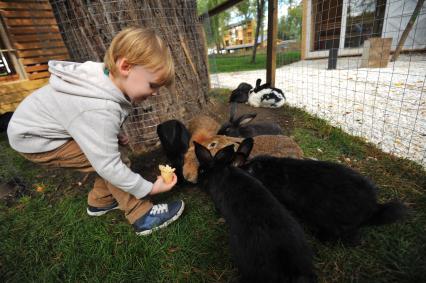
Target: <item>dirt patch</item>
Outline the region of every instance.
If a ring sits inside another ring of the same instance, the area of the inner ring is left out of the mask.
[[[255,108],[249,105],[239,103],[237,106],[237,111],[236,116],[249,113],[256,113],[257,115],[255,119],[250,123],[263,122],[274,122],[280,125],[283,129],[284,135],[290,136],[294,129],[294,118],[288,114],[284,112],[283,108],[271,109],[273,108]],[[223,123],[229,119],[230,107],[230,103],[225,103],[215,99],[212,99],[209,103],[206,108],[209,115],[217,119],[221,123]]]

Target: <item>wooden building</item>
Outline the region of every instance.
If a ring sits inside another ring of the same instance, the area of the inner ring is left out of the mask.
[[[302,58],[314,58],[327,57],[330,48],[339,48],[339,55],[361,55],[363,51],[363,46],[365,41],[370,38],[391,38],[391,51],[395,50],[398,42],[413,12],[417,2],[416,0],[367,0],[363,1],[349,0],[302,0],[303,6],[302,43]],[[421,11],[419,16],[404,45],[402,50],[426,50],[426,4]]]
[[[69,56],[58,27],[51,6],[47,0],[38,0],[36,1],[0,1],[0,114],[9,111],[13,111],[20,102],[25,97],[33,91],[46,84],[50,75],[47,64],[49,60],[68,60]]]

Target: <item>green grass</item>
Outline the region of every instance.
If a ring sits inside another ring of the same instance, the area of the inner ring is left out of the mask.
[[[252,70],[265,69],[266,67],[266,53],[257,53],[256,59],[256,63],[251,63],[252,54],[238,54],[210,55],[209,58],[210,73],[232,72]],[[277,53],[277,67],[289,64],[300,60],[300,51],[288,51],[290,52]]]
[[[85,214],[86,198],[91,184],[76,185],[82,178],[82,174],[61,170],[47,170],[27,162],[7,146],[6,136],[0,136],[0,148],[3,161],[0,165],[0,179],[6,180],[14,176],[20,177],[28,184],[29,192],[24,196],[9,204],[0,201],[0,282],[63,282],[228,282],[237,276],[230,257],[227,236],[227,226],[220,221],[208,196],[194,188],[177,188],[169,194],[160,195],[156,201],[182,198],[186,203],[186,211],[176,223],[147,237],[137,237],[120,212],[115,211],[101,217],[90,217]],[[321,282],[426,282],[426,173],[422,167],[413,162],[386,154],[359,138],[355,138],[300,110],[285,106],[282,110],[293,117],[294,127],[292,134],[307,156],[323,160],[330,160],[344,163],[355,168],[372,179],[380,188],[378,195],[382,202],[398,197],[410,205],[410,216],[403,222],[385,226],[364,228],[362,245],[350,249],[338,243],[334,245],[320,243],[307,234],[315,253],[314,263]],[[37,193],[31,185],[43,183],[47,189],[42,193]]]

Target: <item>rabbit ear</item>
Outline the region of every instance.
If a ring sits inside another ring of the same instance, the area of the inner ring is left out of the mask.
[[[239,126],[244,125],[248,123],[253,120],[256,116],[258,114],[254,113],[249,113],[251,114],[245,114],[239,117],[235,122],[235,124]]]
[[[242,141],[237,150],[237,153],[240,153],[243,154],[247,159],[250,154],[254,144],[254,139],[252,138],[247,138]]]
[[[212,161],[213,159],[213,158],[209,150],[200,144],[196,142],[194,142],[195,149],[195,153],[200,165],[206,164]]]
[[[230,120],[228,120],[232,123],[234,120],[234,119],[236,112],[237,104],[236,102],[232,102],[230,106]]]
[[[238,167],[244,164],[248,158],[250,154],[253,147],[254,142],[253,138],[245,138],[240,144],[236,152],[235,157],[233,161],[233,166],[237,166]]]
[[[217,152],[214,158],[215,162],[217,162],[223,164],[228,164],[232,162],[234,155],[235,151],[234,150],[234,145],[232,144],[233,145],[229,145],[224,148],[223,148]]]
[[[261,79],[257,79],[256,82],[256,88],[260,86],[261,82]]]

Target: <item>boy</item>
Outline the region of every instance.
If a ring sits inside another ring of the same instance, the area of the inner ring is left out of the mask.
[[[48,84],[25,98],[17,108],[8,126],[8,136],[11,147],[28,159],[39,164],[54,167],[71,168],[83,172],[97,172],[93,189],[89,192],[87,212],[90,216],[99,216],[118,208],[123,210],[128,221],[132,224],[138,235],[146,235],[175,221],[183,213],[184,203],[180,200],[165,204],[154,205],[144,197],[171,190],[178,180],[175,174],[170,184],[166,184],[161,177],[151,183],[129,169],[129,161],[121,145],[128,144],[128,138],[120,132],[120,128],[131,110],[132,103],[139,102],[157,94],[158,89],[162,86],[170,86],[174,79],[174,67],[170,51],[165,44],[153,31],[132,27],[124,30],[115,36],[104,58],[104,63],[91,62],[79,63],[56,61],[49,61],[49,69],[51,76]]]

